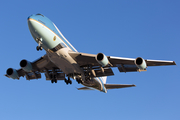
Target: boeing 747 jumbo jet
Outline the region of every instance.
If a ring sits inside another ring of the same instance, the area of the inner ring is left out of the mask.
[[[115,75],[114,74],[111,68],[116,66],[120,72],[132,72],[145,71],[148,66],[176,65],[177,64],[173,61],[150,60],[146,60],[140,57],[135,58],[128,58],[107,56],[102,53],[98,53],[97,55],[78,52],[62,34],[53,22],[43,15],[41,14],[35,14],[37,15],[32,15],[28,17],[28,26],[32,36],[38,44],[37,48],[36,46],[37,51],[44,49],[46,52],[46,54],[33,62],[29,62],[28,60],[24,60],[20,61],[20,66],[21,68],[17,70],[12,68],[7,69],[5,77],[6,76],[13,79],[18,79],[25,76],[27,80],[37,79],[41,78],[41,73],[45,73],[46,80],[50,80],[53,83],[57,83],[57,80],[64,80],[66,84],[72,84],[72,81],[69,79],[74,79],[80,84],[85,86],[77,90],[98,90],[106,93],[108,89],[112,89],[130,87],[136,86],[134,84],[130,85],[126,84],[106,84],[107,76]]]

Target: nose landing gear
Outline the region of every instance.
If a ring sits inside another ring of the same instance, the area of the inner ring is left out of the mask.
[[[42,46],[37,46],[36,49],[38,51],[43,49]]]
[[[39,44],[36,48],[37,52],[38,51],[43,49],[41,45],[42,43],[42,38],[36,38],[36,40],[38,43]]]

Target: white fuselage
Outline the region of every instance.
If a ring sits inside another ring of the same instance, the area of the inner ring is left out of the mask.
[[[105,88],[101,78],[96,77],[89,80],[85,80],[85,77],[84,72],[80,67],[76,61],[69,55],[69,52],[77,52],[77,51],[67,40],[58,29],[55,25],[55,24],[51,22],[47,17],[33,15],[28,18],[28,25],[31,33],[36,42],[45,49],[48,56],[51,61],[52,62],[67,75],[72,78],[74,79],[77,78],[81,78],[83,82],[82,84],[89,87],[105,92],[106,92],[106,88]]]

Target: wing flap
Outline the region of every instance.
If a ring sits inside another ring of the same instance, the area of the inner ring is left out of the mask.
[[[119,64],[121,65],[117,65],[119,71],[122,72],[126,72],[124,73],[128,72],[131,72],[138,71],[138,69],[136,65],[127,65]]]
[[[34,68],[38,71],[39,71],[43,72],[44,68],[48,69],[57,68],[56,64],[55,66],[54,63],[52,63],[49,59],[47,55],[46,55],[42,56],[42,57],[38,59],[33,62],[32,63]]]
[[[100,70],[94,70],[95,72],[95,76],[92,77],[98,77],[109,76],[114,75],[114,74],[111,68],[105,68],[104,70],[103,68],[103,72],[100,68]]]
[[[28,80],[37,79],[41,78],[41,73],[37,72],[33,72],[29,73],[26,73],[26,79]]]
[[[65,73],[56,73],[56,79],[59,80],[65,80]],[[52,80],[51,76],[49,76],[46,72],[45,77],[46,75],[46,80]]]

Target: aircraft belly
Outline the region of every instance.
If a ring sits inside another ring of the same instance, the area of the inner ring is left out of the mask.
[[[53,63],[63,71],[66,75],[76,73],[83,75],[83,71],[79,66],[75,60],[68,54],[69,49],[67,48],[62,48],[56,52],[52,53],[51,52],[47,52],[48,56]]]

